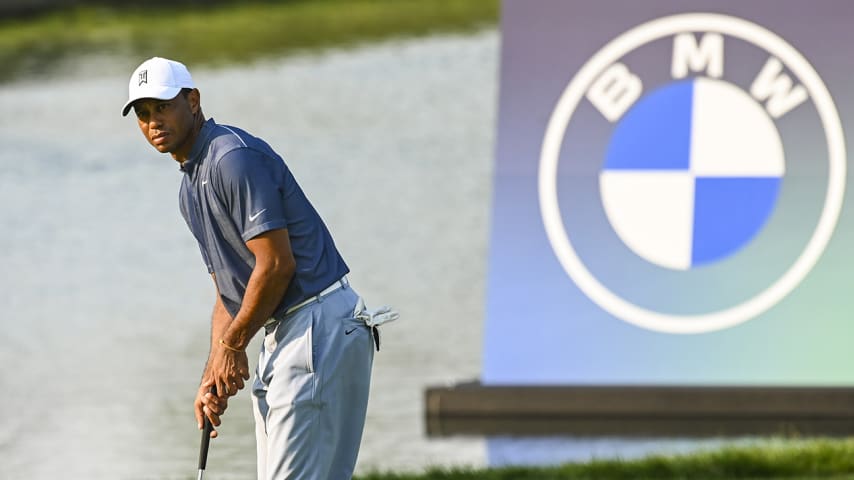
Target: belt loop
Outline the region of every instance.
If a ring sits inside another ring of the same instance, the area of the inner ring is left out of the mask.
[[[269,334],[274,331],[282,320],[274,317],[272,317],[266,321],[264,325],[265,332],[265,336]]]

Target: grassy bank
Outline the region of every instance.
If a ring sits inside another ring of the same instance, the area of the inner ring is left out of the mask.
[[[436,32],[464,31],[496,25],[499,13],[499,0],[312,0],[260,1],[259,0],[204,7],[172,6],[114,8],[88,6],[62,10],[29,18],[3,20],[0,25],[0,81],[7,81],[18,76],[56,73],[58,66],[80,54],[98,54],[130,59],[129,64],[137,65],[141,59],[156,55],[172,57],[196,65],[215,65],[247,61],[299,51],[397,37],[421,35]]]
[[[431,470],[423,474],[408,474],[378,473],[357,477],[361,480],[542,480],[572,479],[632,480],[647,479],[665,480],[686,479],[721,480],[744,479],[854,479],[854,439],[842,440],[785,441],[769,443],[762,446],[725,448],[721,450],[669,457],[657,456],[631,461],[606,460],[552,467],[537,468],[523,467],[478,470],[466,469]]]

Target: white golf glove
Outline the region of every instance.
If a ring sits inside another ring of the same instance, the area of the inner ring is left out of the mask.
[[[362,298],[359,298],[354,314],[354,318],[360,319],[371,329],[374,339],[376,350],[379,351],[380,345],[380,335],[379,326],[399,319],[399,312],[388,306],[384,306],[371,310],[367,309]]]
[[[360,313],[357,318],[362,319],[368,327],[376,327],[399,319],[399,313],[388,306],[383,306],[373,310],[365,310]]]

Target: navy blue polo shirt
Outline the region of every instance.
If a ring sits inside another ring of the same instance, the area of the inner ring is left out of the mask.
[[[215,274],[217,286],[224,306],[233,317],[240,310],[248,282],[256,261],[245,242],[262,233],[276,229],[287,229],[296,267],[295,274],[275,312],[279,318],[289,307],[317,294],[349,272],[326,226],[299,186],[281,157],[264,141],[238,128],[218,124],[210,118],[203,126],[188,158],[180,167],[184,174],[180,189],[179,200],[181,213],[198,243],[209,272]]]

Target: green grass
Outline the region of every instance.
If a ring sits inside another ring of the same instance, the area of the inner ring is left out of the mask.
[[[123,8],[85,6],[57,11],[31,18],[3,20],[0,25],[0,82],[20,75],[50,73],[65,60],[80,54],[91,53],[132,57],[134,66],[141,59],[156,55],[179,59],[187,63],[213,65],[250,61],[263,57],[287,54],[295,51],[344,45],[395,37],[423,35],[428,33],[466,31],[496,25],[499,13],[499,0],[310,0],[264,1],[257,0],[202,7],[190,7],[185,5]]]
[[[432,469],[423,474],[377,473],[356,477],[360,480],[552,480],[562,479],[583,480],[589,479],[618,480],[653,480],[698,479],[707,480],[762,479],[854,479],[854,439],[842,440],[774,441],[747,447],[729,447],[718,450],[669,457],[655,456],[632,461],[603,460],[552,467],[520,467],[489,469]]]

